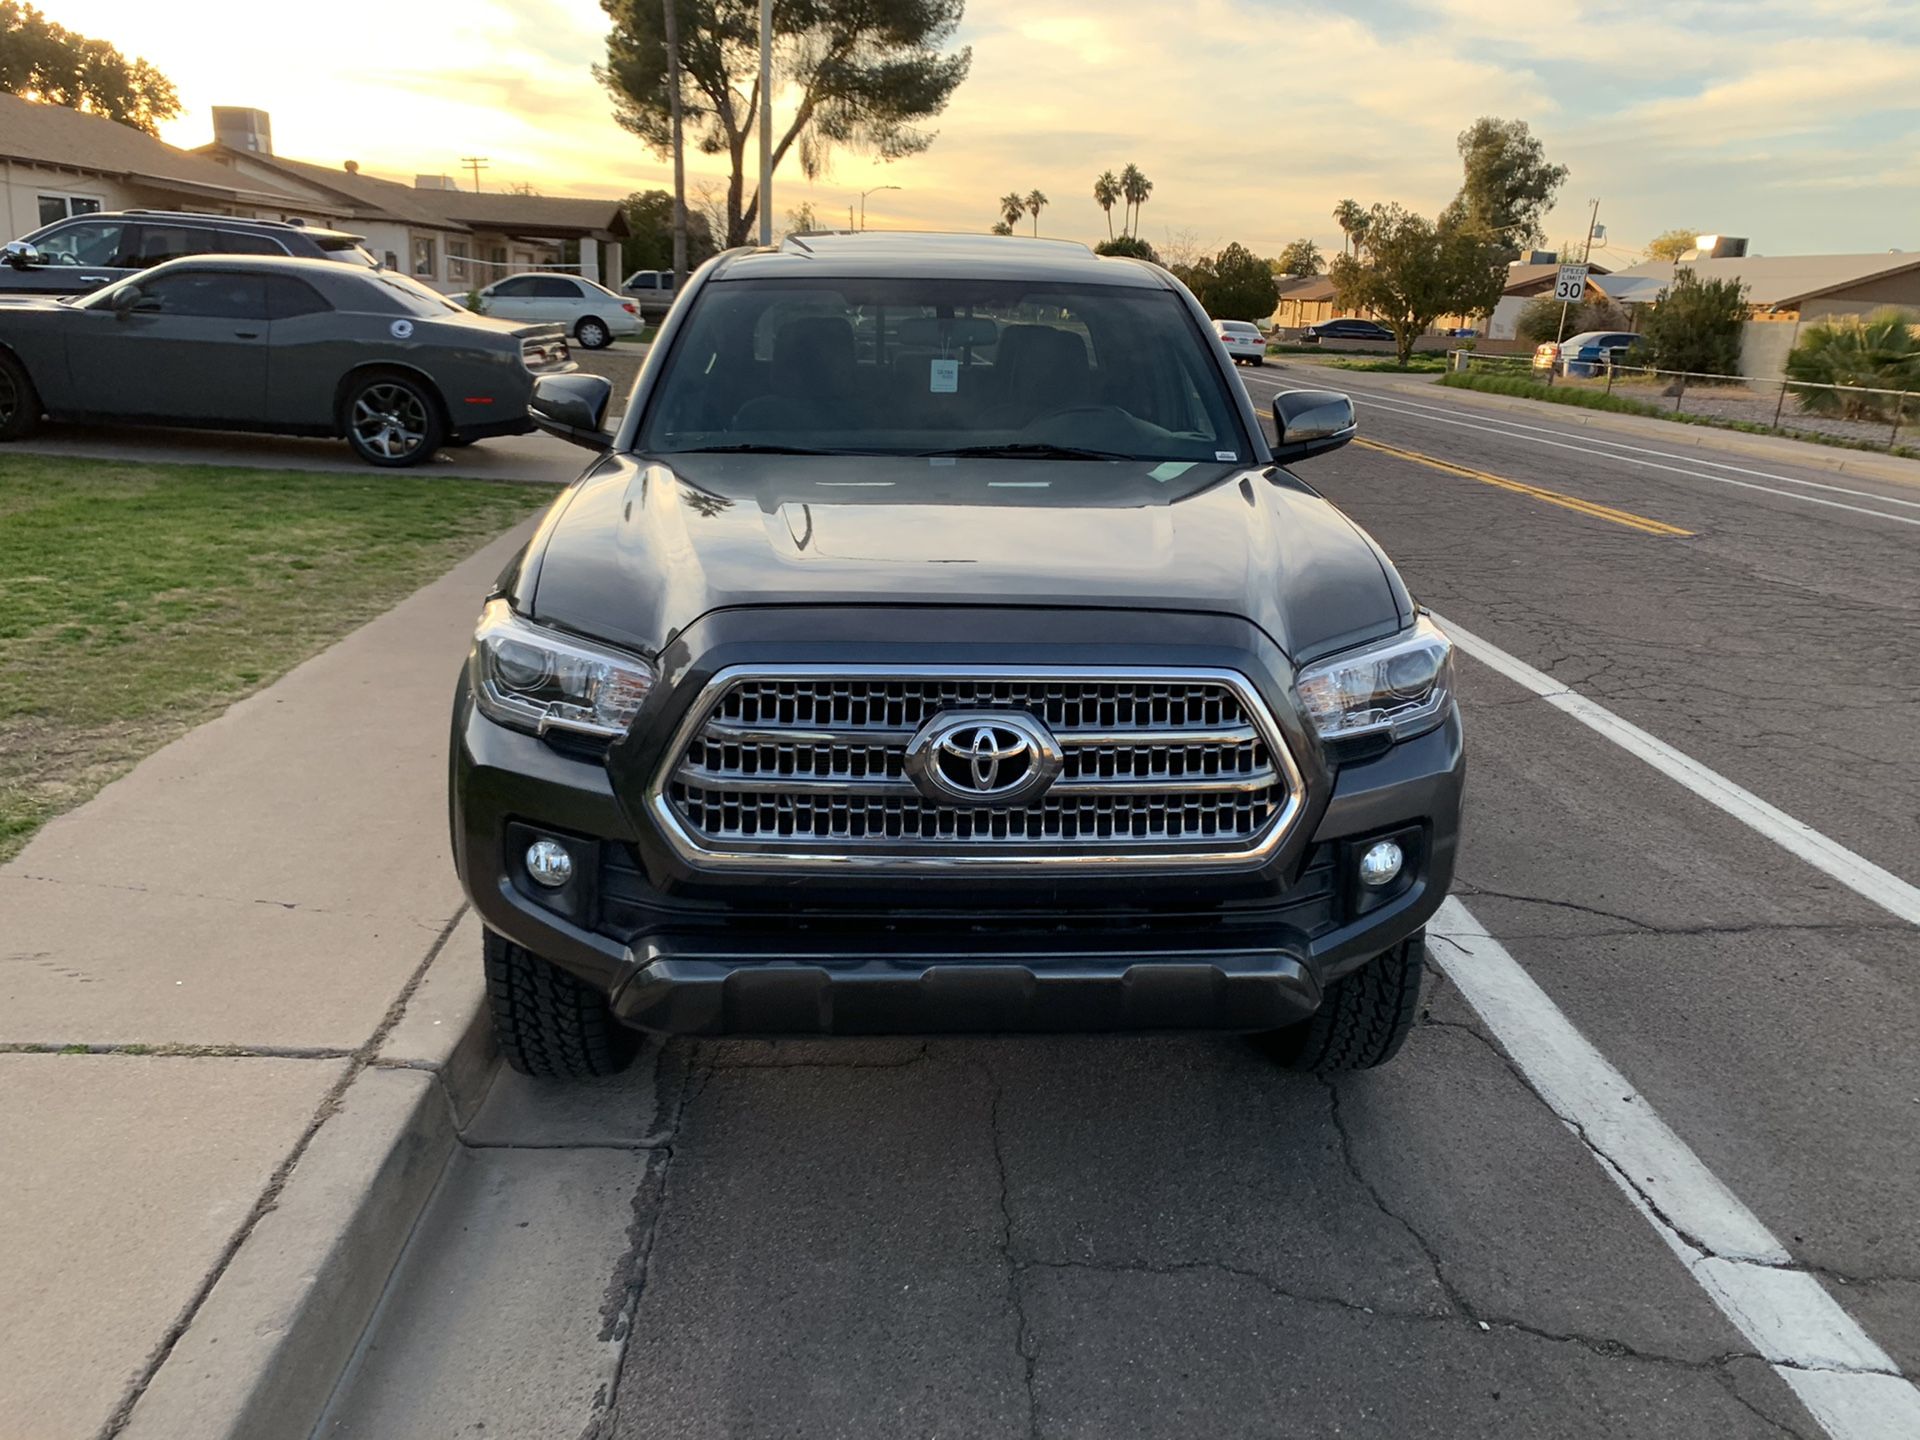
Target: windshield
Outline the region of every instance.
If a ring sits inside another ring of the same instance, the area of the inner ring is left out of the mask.
[[[380,269],[380,261],[352,236],[342,236],[316,237],[319,245],[329,258],[341,262],[363,266],[369,269]]]
[[[1159,289],[1046,282],[885,278],[715,282],[701,292],[645,417],[638,448],[651,453],[740,450],[929,455],[975,453],[1189,461],[1241,460],[1246,441],[1234,405],[1202,333],[1176,295]]]
[[[374,307],[385,313],[401,313],[429,318],[450,312],[458,314],[466,313],[464,308],[447,297],[410,277],[391,271],[379,270],[366,277],[370,281],[386,288],[380,294],[391,303]]]

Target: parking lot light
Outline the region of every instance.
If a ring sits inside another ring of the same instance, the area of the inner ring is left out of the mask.
[[[571,855],[563,845],[551,839],[544,838],[534,842],[526,851],[525,863],[529,874],[539,885],[556,889],[564,886],[572,879],[574,867]]]
[[[1390,840],[1376,842],[1365,851],[1359,862],[1359,877],[1363,884],[1377,888],[1391,883],[1399,874],[1403,865],[1403,855],[1400,845]]]

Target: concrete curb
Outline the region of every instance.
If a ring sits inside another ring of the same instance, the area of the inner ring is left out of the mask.
[[[356,1074],[317,1130],[274,1201],[241,1245],[131,1412],[119,1436],[131,1440],[304,1440],[318,1423],[373,1314],[387,1281],[458,1143],[458,1129],[476,1110],[497,1069],[478,957],[480,924],[470,910],[453,929],[374,1057]]]
[[[1758,435],[1731,429],[1630,415],[1438,385],[1435,381],[1408,381],[1362,372],[1342,371],[1331,365],[1312,366],[1340,377],[1361,376],[1361,383],[1340,382],[1358,394],[1374,391],[1461,401],[1464,407],[1531,415],[1573,428],[1598,429],[1674,447],[1713,448],[1754,459],[1768,460],[1857,477],[1868,477],[1920,485],[1920,461],[1798,440],[1790,436]],[[1301,357],[1274,357],[1270,361],[1278,366]]]

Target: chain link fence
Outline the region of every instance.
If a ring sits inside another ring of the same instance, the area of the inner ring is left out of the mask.
[[[1550,366],[1530,355],[1490,355],[1455,349],[1448,356],[1449,371],[1502,376],[1541,387],[1566,388],[1633,402],[1632,408],[1793,436],[1822,438],[1892,450],[1920,446],[1920,392],[1666,370],[1629,364],[1620,359],[1555,360]]]

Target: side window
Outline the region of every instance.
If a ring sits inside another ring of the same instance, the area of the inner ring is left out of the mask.
[[[129,228],[121,222],[88,220],[69,224],[33,242],[46,264],[62,266],[117,266],[124,263],[120,257],[123,240]]]
[[[500,282],[492,287],[493,296],[500,298],[524,298],[533,293],[532,287],[534,282],[530,277],[514,277]]]
[[[214,252],[219,245],[215,232],[189,226],[144,223],[129,227],[130,233],[123,248],[123,264],[142,269],[176,258]]]
[[[139,298],[134,307],[137,312],[209,318],[259,320],[268,318],[265,277],[208,271],[192,270],[182,273],[167,274],[139,282]]]
[[[220,235],[220,248],[223,253],[282,256],[289,252],[280,242],[267,236],[246,232],[224,231]]]
[[[546,276],[534,279],[531,283],[533,288],[531,293],[540,298],[549,298],[577,300],[581,297],[581,289],[575,282],[561,277]]]
[[[331,311],[333,307],[309,284],[301,280],[278,275],[265,277],[271,316],[275,321]]]

